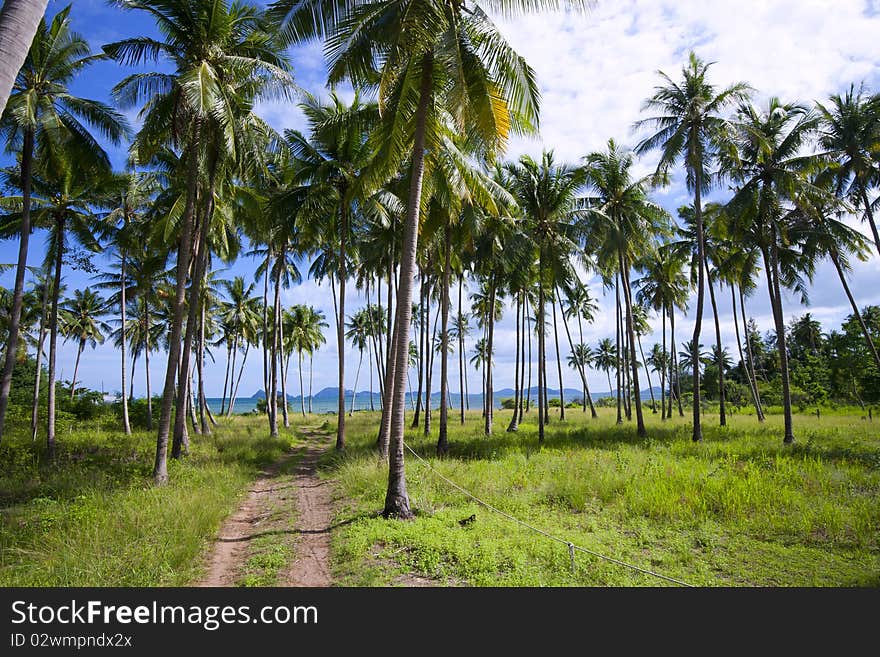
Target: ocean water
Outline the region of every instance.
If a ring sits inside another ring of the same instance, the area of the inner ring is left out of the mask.
[[[312,412],[318,414],[333,414],[337,412],[337,399],[323,397],[312,399]],[[234,410],[234,414],[247,414],[256,410],[257,398],[236,399]],[[354,401],[354,411],[371,410],[370,397],[369,393],[359,393]],[[220,413],[222,398],[207,398],[208,405],[213,413]],[[300,399],[296,398],[288,401],[288,412],[297,413],[301,412]],[[481,395],[469,395],[469,408],[480,408],[481,402]],[[460,408],[460,394],[451,394],[451,408],[456,409]],[[372,407],[376,410],[381,410],[379,394],[374,394]],[[415,395],[407,395],[407,404],[410,409],[414,407]],[[432,395],[432,408],[439,408],[439,395]],[[351,409],[351,396],[347,394],[346,409]],[[500,399],[496,396],[496,407],[500,408]],[[308,413],[308,397],[305,401],[305,409]]]

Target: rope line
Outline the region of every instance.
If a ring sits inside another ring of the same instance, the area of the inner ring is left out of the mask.
[[[549,539],[567,546],[572,564],[572,571],[574,571],[574,551],[579,551],[595,557],[633,570],[663,580],[685,587],[693,587],[693,585],[677,579],[651,571],[580,546],[547,532],[495,507],[448,478],[434,468],[430,463],[404,442],[406,449],[432,472],[442,480],[479,504],[511,521],[520,525]]]

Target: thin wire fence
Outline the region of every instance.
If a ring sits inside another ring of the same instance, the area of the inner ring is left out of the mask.
[[[556,542],[565,545],[568,549],[573,573],[575,569],[575,552],[581,552],[649,576],[685,587],[695,586],[685,582],[614,558],[583,547],[549,533],[526,522],[494,506],[478,497],[466,489],[442,474],[405,442],[404,445],[409,452],[439,478],[469,498],[493,512],[517,524]]]

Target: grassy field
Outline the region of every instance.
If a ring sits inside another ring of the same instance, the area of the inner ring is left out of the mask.
[[[44,446],[13,435],[0,448],[0,586],[129,586],[188,585],[201,575],[203,554],[223,519],[236,507],[239,499],[260,468],[279,459],[296,441],[292,432],[283,432],[281,439],[268,439],[265,418],[225,419],[213,436],[191,436],[191,455],[184,460],[169,462],[170,485],[155,489],[150,480],[155,444],[155,433],[138,432],[127,438],[120,432],[84,428],[60,434],[58,461],[50,466],[40,460]],[[267,545],[253,555],[244,585],[274,582],[278,546]]]
[[[880,586],[880,434],[872,421],[836,412],[796,416],[796,445],[781,444],[781,417],[771,415],[763,427],[750,415],[735,415],[725,430],[708,416],[703,444],[691,443],[687,418],[663,422],[648,413],[649,439],[637,439],[632,425],[615,426],[612,409],[601,409],[598,421],[572,409],[566,422],[552,421],[543,447],[538,445],[533,412],[516,435],[504,432],[510,412],[498,412],[494,436],[483,437],[479,413],[470,414],[467,425],[451,424],[451,454],[442,461],[433,457],[434,440],[412,430],[406,440],[440,473],[507,513],[579,546],[697,585],[795,585]],[[210,540],[260,470],[297,443],[295,428],[280,439],[268,439],[264,417],[242,417],[223,423],[212,437],[194,437],[190,457],[170,464],[171,484],[158,490],[149,483],[155,436],[141,431],[128,438],[115,431],[84,428],[59,435],[59,460],[50,466],[41,460],[42,446],[14,436],[0,447],[0,585],[140,586],[187,585],[199,578]],[[572,573],[567,547],[521,527],[468,499],[411,456],[407,460],[409,492],[417,517],[413,522],[387,521],[380,518],[388,467],[373,452],[378,413],[357,413],[348,421],[348,448],[342,456],[330,450],[322,459],[321,475],[335,480],[336,510],[332,565],[337,585],[408,585],[416,583],[455,585],[664,585],[662,581],[579,552]],[[252,544],[239,585],[270,586],[293,556],[291,542],[268,537]],[[294,422],[315,425],[328,418],[293,416]],[[293,518],[277,517],[277,524],[290,528]],[[280,474],[289,477],[294,461],[289,461]]]
[[[478,414],[472,414],[464,428],[456,422],[450,429],[451,454],[443,460],[433,458],[435,440],[411,430],[407,442],[440,473],[502,510],[552,534],[589,549],[692,584],[707,586],[880,586],[880,426],[858,416],[829,413],[796,416],[796,444],[785,447],[781,440],[781,417],[770,415],[763,427],[752,416],[734,416],[725,430],[717,427],[717,417],[707,416],[702,444],[692,443],[687,418],[662,422],[648,411],[649,438],[637,439],[633,425],[615,426],[612,409],[600,409],[601,417],[592,421],[578,410],[569,410],[566,422],[550,422],[544,446],[538,446],[534,411],[517,434],[505,433],[509,412],[498,412],[494,436],[482,436]],[[372,451],[378,414],[362,413],[349,422],[349,448],[344,456],[326,455],[323,473],[338,480],[338,529],[334,535],[334,568],[338,583],[353,585],[403,584],[411,571],[440,583],[484,586],[595,585],[664,585],[662,581],[579,552],[572,573],[567,547],[523,528],[477,504],[447,484],[409,455],[407,465],[408,490],[417,516],[413,522],[386,521],[376,516],[383,503],[387,468]],[[462,526],[459,521],[476,514],[475,521]]]

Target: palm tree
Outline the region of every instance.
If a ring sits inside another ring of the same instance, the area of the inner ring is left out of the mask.
[[[736,218],[732,233],[737,240],[758,246],[762,254],[775,326],[784,406],[784,444],[794,442],[792,420],[789,372],[781,292],[783,286],[797,291],[806,299],[805,277],[810,279],[815,262],[808,252],[791,241],[791,207],[808,208],[801,200],[811,196],[823,196],[822,191],[811,184],[807,174],[821,163],[821,157],[802,153],[802,149],[819,127],[819,117],[804,106],[792,103],[784,104],[775,98],[770,98],[766,112],[759,112],[751,103],[740,106],[736,130],[731,142],[731,155],[724,161],[724,171],[740,185],[727,206],[729,215]]]
[[[590,347],[583,343],[579,343],[573,346],[573,350],[568,357],[568,363],[571,368],[580,371],[586,372],[593,360],[594,355]],[[583,407],[583,412],[586,413],[589,394],[588,390],[585,385],[583,389],[583,397],[582,401]]]
[[[384,515],[405,518],[412,517],[405,485],[403,447],[406,371],[423,182],[431,168],[440,125],[447,120],[485,155],[503,151],[510,133],[532,131],[538,123],[538,92],[532,69],[511,48],[481,7],[475,3],[446,2],[441,0],[341,1],[334,4],[334,11],[318,11],[313,3],[279,0],[274,6],[282,22],[281,28],[292,40],[327,35],[327,49],[330,61],[329,83],[349,79],[356,88],[366,83],[377,85],[383,117],[374,139],[383,146],[377,176],[385,178],[408,158],[411,170],[400,265],[395,334],[389,366],[393,391],[391,412],[389,477]],[[503,8],[508,15],[544,7],[586,6],[586,0],[505,1]]]
[[[49,231],[47,256],[45,264],[46,269],[52,268],[51,299],[48,317],[49,335],[48,376],[47,448],[50,459],[54,458],[55,442],[55,368],[57,348],[59,295],[62,288],[62,267],[65,254],[71,245],[77,243],[89,251],[98,252],[101,247],[95,236],[99,226],[99,220],[92,210],[96,202],[106,194],[108,186],[112,181],[108,172],[101,173],[94,169],[60,166],[43,177],[41,171],[33,173],[32,182],[34,210],[32,214],[35,226],[45,227]],[[22,223],[22,212],[7,214],[5,226],[0,226],[0,234],[16,233]],[[87,257],[78,257],[75,261],[76,266],[89,272],[95,272],[94,267]],[[18,204],[21,208],[19,199],[6,199]]]
[[[658,72],[666,86],[656,87],[654,95],[643,103],[643,111],[656,111],[657,115],[636,122],[635,127],[651,126],[658,130],[637,144],[636,151],[641,154],[657,148],[662,152],[656,175],[664,178],[669,169],[680,159],[684,162],[687,186],[694,194],[695,224],[698,254],[697,299],[694,329],[692,341],[698,344],[700,339],[704,298],[704,274],[705,252],[702,194],[710,189],[711,178],[709,171],[718,151],[719,139],[728,128],[728,122],[719,115],[729,103],[746,100],[751,87],[742,82],[732,85],[717,94],[715,87],[708,82],[707,73],[711,63],[705,63],[691,51],[688,63],[682,70],[682,81],[677,83],[663,72]],[[693,441],[702,441],[699,393],[699,370],[694,366]]]
[[[880,184],[880,165],[877,154],[880,131],[880,95],[869,95],[862,84],[857,91],[852,84],[850,88],[844,95],[831,96],[829,107],[817,102],[821,118],[821,127],[818,144],[835,160],[837,167],[827,169],[835,180],[835,192],[863,211],[863,218],[870,226],[876,247],[880,254],[880,238],[873,214],[873,207],[869,197],[871,190]]]
[[[346,325],[348,329],[345,336],[352,342],[359,352],[359,362],[354,385],[353,394],[349,416],[353,414],[354,407],[357,391],[357,383],[362,364],[364,351],[369,349],[369,311],[362,309],[353,315],[350,320]]]
[[[59,12],[48,26],[45,20],[40,19],[36,32],[0,118],[0,133],[9,151],[20,152],[20,175],[16,186],[22,190],[18,222],[19,248],[9,332],[9,347],[0,377],[0,439],[3,431],[18,339],[31,223],[31,199],[34,156],[36,152],[45,171],[63,168],[65,159],[73,160],[78,168],[100,171],[109,168],[109,160],[86,126],[91,126],[112,143],[117,145],[128,132],[126,121],[118,112],[99,102],[78,97],[70,93],[68,86],[82,70],[95,61],[86,40],[70,28],[69,6]],[[4,3],[0,20],[0,28],[15,16],[34,18],[29,12],[19,14],[21,2]],[[2,59],[0,70],[6,70],[11,61],[21,61],[23,50]],[[18,37],[9,42],[4,40],[0,50],[18,42]]]
[[[706,279],[714,321],[716,339],[714,349],[721,350],[721,335],[720,322],[715,292],[715,284],[720,280],[719,269],[725,255],[724,231],[728,222],[724,220],[723,207],[715,203],[710,203],[703,208],[704,224],[704,234],[703,267],[706,273]],[[691,284],[696,284],[695,278],[698,269],[697,264],[698,254],[695,221],[696,210],[691,206],[681,206],[678,211],[678,215],[683,224],[676,229],[679,240],[669,244],[668,248],[679,252],[683,260],[690,260]],[[724,369],[719,367],[719,402],[720,426],[726,426],[726,411],[724,387]]]
[[[607,152],[595,152],[585,157],[588,186],[595,192],[595,197],[589,198],[585,222],[590,241],[597,245],[596,261],[602,271],[615,273],[620,278],[623,294],[629,363],[632,377],[638,436],[646,436],[641,400],[633,314],[634,307],[630,277],[633,265],[653,249],[654,237],[668,232],[668,214],[647,198],[648,179],[633,179],[631,171],[634,161],[632,154],[620,148],[611,139]]]
[[[465,343],[467,338],[470,333],[470,323],[471,317],[469,313],[465,313],[461,311],[461,282],[459,288],[459,311],[454,317],[452,321],[452,325],[449,330],[451,338],[457,339],[458,343],[459,374],[460,384],[460,422],[463,426],[465,422],[465,411],[469,406],[469,402],[467,388],[467,373]]]
[[[3,113],[16,77],[21,69],[47,6],[49,0],[6,0],[0,10],[0,114]]]
[[[145,229],[143,218],[155,193],[156,178],[148,174],[127,173],[117,176],[112,193],[101,203],[111,211],[102,219],[102,237],[112,243],[119,259],[119,276],[100,276],[106,282],[98,286],[105,288],[114,287],[118,292],[108,301],[118,305],[120,312],[120,327],[126,327],[127,298],[134,289],[129,290],[128,267],[131,252],[142,248],[145,241]],[[126,434],[131,434],[128,410],[128,399],[125,394],[127,357],[126,352],[126,333],[123,329],[119,334],[119,346],[121,354],[121,376],[123,427]]]
[[[83,290],[74,290],[74,298],[65,300],[59,307],[60,332],[67,339],[76,340],[78,347],[71,387],[70,399],[73,401],[75,394],[78,370],[82,353],[88,344],[93,348],[104,342],[106,333],[110,330],[110,325],[98,318],[106,312],[108,302],[87,287]],[[125,393],[123,388],[123,398]]]
[[[309,138],[297,131],[285,132],[285,147],[290,153],[290,187],[279,194],[275,201],[280,207],[298,211],[303,240],[312,247],[312,251],[327,250],[337,280],[330,283],[336,286],[338,295],[336,332],[338,357],[338,396],[336,450],[342,450],[345,445],[345,362],[345,292],[359,219],[375,211],[377,203],[372,189],[367,189],[364,173],[376,153],[365,137],[378,120],[378,107],[372,103],[363,103],[357,94],[349,106],[334,94],[327,104],[309,96],[300,106],[305,113],[309,128]]]
[[[614,388],[611,382],[610,371],[616,367],[618,362],[617,355],[617,349],[613,341],[609,338],[603,338],[598,344],[593,356],[593,362],[596,368],[605,372],[608,379],[609,393],[614,393]]]
[[[670,347],[667,363],[669,370],[669,404],[666,416],[671,418],[673,396],[677,398],[679,415],[684,415],[682,406],[675,346],[675,309],[685,311],[689,291],[688,280],[683,271],[684,263],[682,256],[663,244],[658,248],[656,253],[645,259],[639,265],[644,275],[637,283],[638,288],[637,299],[639,303],[661,313],[663,349],[666,352],[666,319],[668,315],[670,326]]]
[[[590,348],[584,343],[583,328],[583,321],[592,322],[598,307],[591,295],[587,286],[578,281],[567,294],[567,305],[562,315],[572,354],[579,354],[584,355],[591,352]],[[585,408],[589,404],[592,417],[596,419],[597,415],[586,379],[586,374],[592,359],[591,355],[586,358],[578,357],[575,361],[575,367],[581,376],[583,387]],[[577,345],[573,344],[566,320],[573,316],[577,317],[580,342]]]
[[[684,370],[691,370],[695,369],[702,370],[706,364],[712,362],[708,353],[703,350],[703,345],[699,344],[696,349],[692,341],[682,343],[682,350],[678,353],[679,359],[679,367]]]
[[[528,156],[522,156],[516,164],[509,164],[505,168],[509,175],[508,185],[520,207],[524,224],[524,233],[528,235],[533,253],[531,260],[537,262],[538,297],[536,318],[538,339],[538,411],[539,442],[543,442],[547,402],[546,353],[545,349],[546,315],[545,302],[549,295],[552,300],[556,286],[572,279],[571,257],[579,251],[579,229],[574,211],[578,200],[577,194],[585,182],[586,174],[582,168],[556,163],[552,152],[544,152],[539,163]]]
[[[196,298],[208,251],[205,247],[193,257],[196,210],[202,173],[207,168],[209,180],[201,195],[209,209],[202,220],[198,244],[205,245],[215,197],[216,174],[226,158],[244,157],[257,151],[244,143],[242,112],[248,113],[254,100],[268,93],[283,94],[292,84],[288,63],[277,41],[268,32],[263,12],[251,5],[213,1],[184,2],[180,0],[116,0],[122,8],[147,12],[157,23],[164,41],[137,38],[123,40],[104,46],[104,52],[125,65],[140,65],[150,61],[169,60],[173,71],[140,73],[128,76],[114,88],[114,95],[121,105],[132,106],[144,100],[143,127],[133,148],[141,161],[148,159],[160,146],[171,142],[182,147],[182,159],[186,165],[184,200],[177,240],[177,272],[169,348],[153,478],[158,485],[167,483],[167,448],[176,380],[178,405],[175,423],[175,449],[183,422],[180,404],[185,397],[188,375],[186,368],[194,329],[189,321],[186,339],[181,343],[191,258],[194,262],[192,293]],[[190,299],[190,315],[196,304]]]

